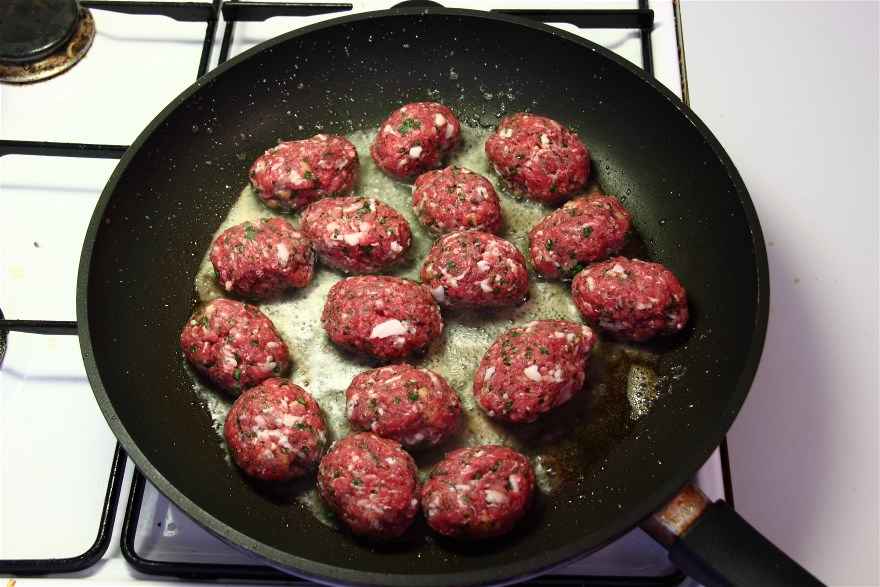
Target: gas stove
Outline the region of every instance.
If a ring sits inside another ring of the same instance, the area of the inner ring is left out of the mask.
[[[0,114],[0,309],[7,319],[19,319],[14,332],[0,334],[0,576],[40,574],[49,582],[71,576],[118,582],[150,582],[161,578],[286,581],[292,579],[219,541],[185,516],[127,463],[92,397],[75,335],[75,286],[80,247],[97,198],[124,149],[171,99],[217,64],[279,34],[344,13],[389,8],[389,1],[297,2],[81,0],[53,0],[45,5],[69,12],[37,39],[0,49]],[[680,97],[685,88],[675,6],[671,1],[592,2],[567,0],[550,3],[513,1],[443,2],[446,7],[498,10],[540,20],[597,42],[647,70]],[[637,528],[601,550],[531,583],[551,585],[668,585],[682,581],[663,549]],[[711,498],[731,498],[723,446],[698,473],[697,482]]]

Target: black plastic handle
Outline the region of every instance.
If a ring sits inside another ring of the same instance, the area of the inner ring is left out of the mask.
[[[822,583],[768,540],[722,500],[710,504],[684,534],[678,537],[669,548],[669,558],[679,569],[706,586],[796,586],[801,587],[820,586]]]

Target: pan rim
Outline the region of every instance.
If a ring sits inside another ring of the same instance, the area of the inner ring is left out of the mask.
[[[100,408],[112,431],[144,476],[185,513],[222,540],[255,555],[269,565],[288,573],[321,583],[343,582],[358,585],[409,585],[440,586],[498,585],[525,580],[595,551],[632,528],[667,501],[690,480],[721,442],[742,407],[758,368],[765,340],[769,314],[769,270],[765,242],[754,204],[738,171],[718,140],[694,112],[669,90],[638,67],[601,46],[566,31],[523,18],[488,11],[444,8],[408,8],[354,13],[293,30],[262,43],[221,64],[188,87],[170,102],[141,132],[117,164],[98,200],[85,237],[78,271],[76,304],[80,346],[88,379]],[[676,469],[644,498],[639,506],[622,513],[614,523],[554,550],[512,562],[482,569],[441,574],[417,574],[379,573],[343,568],[299,557],[250,538],[204,510],[169,482],[137,445],[116,413],[100,376],[90,334],[88,300],[89,277],[97,234],[103,221],[105,211],[125,170],[157,128],[185,101],[217,77],[263,51],[312,32],[357,21],[396,16],[427,16],[431,15],[458,16],[514,24],[556,36],[590,50],[622,67],[663,97],[693,126],[716,156],[734,186],[750,232],[756,269],[757,301],[754,319],[754,336],[742,370],[729,395],[716,434],[705,436],[679,463]]]

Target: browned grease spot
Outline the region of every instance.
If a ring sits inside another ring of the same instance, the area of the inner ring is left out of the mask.
[[[593,468],[600,465],[613,447],[629,434],[636,421],[627,394],[629,374],[634,366],[656,371],[660,359],[659,355],[629,345],[612,342],[602,342],[595,347],[591,357],[585,389],[566,404],[544,415],[533,423],[516,425],[487,422],[494,428],[498,428],[510,440],[509,444],[540,463],[545,471],[548,484],[553,490],[562,489],[585,478]],[[451,449],[481,443],[473,441],[474,430],[470,430],[445,445],[418,455],[418,461],[421,468],[437,462]],[[469,418],[489,419],[478,408],[473,408]]]

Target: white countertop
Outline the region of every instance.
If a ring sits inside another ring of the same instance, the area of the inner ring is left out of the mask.
[[[878,497],[878,224],[878,3],[829,2],[689,2],[681,5],[691,106],[717,135],[739,169],[755,202],[768,246],[771,281],[770,326],[761,365],[753,389],[729,436],[736,509],[782,548],[827,583],[837,585],[879,585]]]

